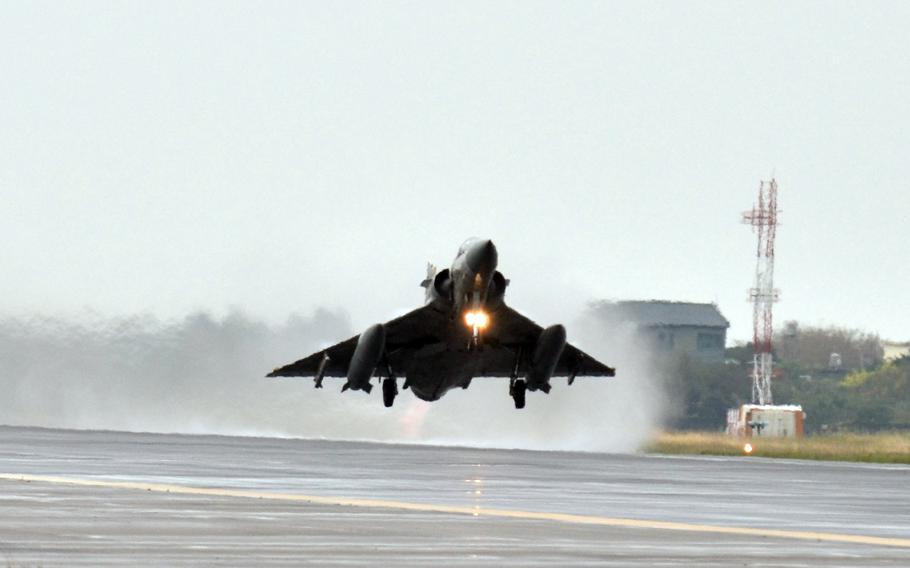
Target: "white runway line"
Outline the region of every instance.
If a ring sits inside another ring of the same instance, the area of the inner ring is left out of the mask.
[[[235,489],[185,486],[145,482],[127,482],[55,476],[0,473],[0,480],[62,484],[81,486],[139,490],[164,493],[288,501],[328,505],[370,508],[381,508],[423,512],[431,512],[489,517],[552,521],[580,524],[681,531],[803,540],[821,541],[910,548],[910,539],[804,531],[706,525],[678,522],[630,519],[599,516],[459,506],[438,505],[386,500],[357,499]]]

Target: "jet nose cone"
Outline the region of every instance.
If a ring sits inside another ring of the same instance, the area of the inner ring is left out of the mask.
[[[495,246],[491,240],[479,240],[467,251],[466,261],[470,269],[477,273],[492,273],[496,268],[498,260],[498,254]]]

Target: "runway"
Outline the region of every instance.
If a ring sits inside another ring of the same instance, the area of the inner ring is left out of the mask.
[[[910,467],[740,458],[692,458],[501,450],[280,439],[71,431],[0,427],[0,560],[8,565],[188,564],[441,565],[602,565],[910,566]]]

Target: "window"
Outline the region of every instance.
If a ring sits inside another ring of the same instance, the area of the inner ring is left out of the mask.
[[[723,350],[724,346],[723,338],[721,334],[713,333],[705,333],[699,332],[697,336],[697,349],[700,351],[712,351]]]

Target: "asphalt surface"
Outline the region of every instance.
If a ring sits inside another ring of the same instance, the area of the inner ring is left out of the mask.
[[[125,565],[288,565],[707,566],[910,566],[910,467],[747,458],[700,458],[521,451],[280,439],[74,431],[0,427],[0,492],[0,566]]]

